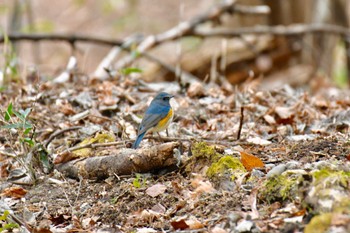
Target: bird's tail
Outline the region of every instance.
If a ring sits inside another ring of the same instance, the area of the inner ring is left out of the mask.
[[[137,149],[144,136],[146,132],[143,133],[139,135],[138,136],[135,141],[132,147],[132,148]]]

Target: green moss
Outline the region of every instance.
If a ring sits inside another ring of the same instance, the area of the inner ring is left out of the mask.
[[[192,155],[189,160],[187,164],[185,169],[187,173],[202,173],[203,169],[207,168],[208,167],[214,162],[218,161],[222,155],[216,151],[215,147],[211,146],[204,142],[194,143],[191,149]]]
[[[263,185],[260,194],[260,199],[265,200],[269,203],[277,201],[292,200],[301,195],[298,190],[299,184],[303,181],[303,177],[301,173],[295,173],[285,172],[280,175],[271,177],[266,180]]]
[[[325,214],[318,215],[313,217],[307,226],[305,227],[304,232],[307,233],[321,233],[326,232],[329,228],[330,227],[333,215],[332,213],[323,213]]]
[[[333,211],[333,212],[345,214],[350,214],[350,199],[349,197],[345,197],[343,198],[336,203],[334,208]]]
[[[194,158],[204,158],[209,159],[210,162],[217,161],[220,157],[221,155],[216,151],[214,146],[210,146],[206,143],[204,142],[200,142],[194,144],[191,150]]]
[[[238,158],[234,158],[231,156],[227,155],[222,157],[216,162],[212,163],[212,164],[207,171],[207,175],[209,178],[213,178],[215,176],[230,172],[232,174],[231,178],[233,179],[236,177],[237,173],[241,174],[246,172],[246,170]]]
[[[309,195],[309,199],[313,200],[314,208],[317,212],[327,212],[331,211],[339,213],[349,214],[350,200],[348,192],[350,173],[346,171],[340,170],[333,170],[327,167],[315,171],[311,174],[313,179],[311,185]],[[327,205],[323,205],[318,203],[327,203]]]
[[[312,173],[313,181],[314,185],[318,185],[320,184],[324,187],[332,187],[337,186],[339,185],[343,187],[347,187],[349,178],[350,178],[350,172],[346,172],[341,170],[340,171],[336,171],[329,168],[323,168],[323,169],[316,171]]]

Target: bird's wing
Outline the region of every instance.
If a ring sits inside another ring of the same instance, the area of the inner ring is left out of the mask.
[[[142,120],[138,133],[139,135],[145,132],[151,128],[157,125],[159,121],[166,117],[170,109],[170,106],[156,106],[154,109],[151,105],[147,110]]]

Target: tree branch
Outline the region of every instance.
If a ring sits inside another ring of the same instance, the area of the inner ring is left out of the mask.
[[[197,29],[193,32],[192,36],[206,37],[239,37],[245,34],[253,34],[257,35],[268,34],[286,36],[294,36],[301,35],[309,33],[326,33],[337,34],[343,36],[350,36],[350,30],[344,27],[336,25],[326,24],[294,24],[287,26],[262,26],[250,27],[231,29],[211,29],[209,30]]]
[[[195,28],[197,26],[208,21],[214,21],[218,19],[223,13],[228,12],[232,13],[235,4],[237,0],[227,0],[212,8],[208,11],[193,18],[188,21],[182,22],[165,32],[155,35],[151,35],[145,38],[138,46],[136,50],[138,53],[142,54],[149,49],[157,45],[166,41],[174,40],[187,35],[192,35]],[[116,68],[122,68],[130,64],[136,57],[130,55],[121,60],[116,64]]]
[[[18,33],[14,33],[3,36],[5,35],[0,35],[0,43],[4,43],[5,37],[6,37],[11,41],[20,41],[24,40],[35,41],[49,40],[50,41],[64,41],[69,43],[73,45],[77,42],[83,42],[113,46],[121,46],[123,45],[123,41],[119,40],[115,40],[99,38],[91,36],[80,35],[76,35],[52,34],[32,34]]]

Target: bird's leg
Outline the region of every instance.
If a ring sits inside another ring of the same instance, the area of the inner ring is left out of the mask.
[[[169,136],[169,132],[167,127],[166,129],[166,134],[168,138]]]
[[[161,136],[159,132],[157,132],[160,142],[161,140],[164,144],[165,141]]]
[[[155,144],[155,140],[153,139],[151,139],[150,142],[153,147]],[[151,133],[152,137],[154,136],[154,132]]]

